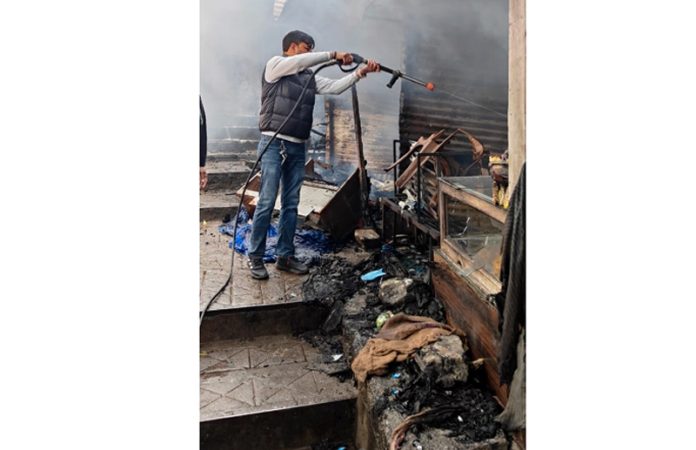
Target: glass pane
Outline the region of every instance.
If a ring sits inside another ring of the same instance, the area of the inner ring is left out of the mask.
[[[480,211],[455,198],[445,194],[444,196],[445,202],[446,238],[459,251],[473,261],[474,269],[483,269],[496,278],[499,277],[500,262],[501,258],[502,232],[503,225]]]

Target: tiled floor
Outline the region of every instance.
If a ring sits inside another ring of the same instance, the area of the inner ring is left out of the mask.
[[[254,280],[249,275],[245,257],[235,253],[233,286],[228,286],[225,291],[211,306],[209,310],[215,310],[249,306],[296,302],[302,300],[302,284],[308,276],[300,276],[277,271],[274,264],[266,264],[270,278],[266,280]],[[209,299],[213,297],[224,283],[229,275],[232,251],[228,246],[231,236],[219,233],[217,229],[219,222],[209,223],[205,226],[201,223],[200,238],[200,309],[202,310]]]
[[[313,363],[320,362],[320,353],[309,344],[291,336],[276,335],[237,340],[220,341],[202,345],[200,360],[200,412],[202,421],[296,406],[301,406],[356,397],[356,392],[351,382],[343,383],[317,370],[312,370]]]

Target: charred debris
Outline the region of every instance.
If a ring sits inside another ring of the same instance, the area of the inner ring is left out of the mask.
[[[313,303],[329,312],[321,328],[299,335],[321,351],[324,359],[312,368],[347,381],[352,379],[351,362],[371,338],[378,334],[381,325],[394,316],[400,314],[430,318],[439,323],[445,323],[445,310],[443,304],[433,296],[430,280],[431,264],[426,252],[409,243],[405,236],[398,236],[396,241],[385,244],[373,251],[356,253],[362,256],[357,261],[335,256],[324,256],[313,269],[303,286],[304,301]],[[482,442],[500,435],[501,431],[495,417],[503,410],[477,374],[478,364],[467,355],[466,337],[453,334],[417,350],[411,359],[389,365],[388,373],[380,378],[388,384],[381,387],[379,394],[373,397],[371,417],[376,422],[388,411],[406,419],[401,425],[404,432],[400,439],[408,432],[422,448],[426,448],[427,438],[419,436],[435,429],[460,443]],[[382,272],[376,279],[365,281],[366,273]]]

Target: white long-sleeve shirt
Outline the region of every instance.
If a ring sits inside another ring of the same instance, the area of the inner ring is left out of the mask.
[[[330,52],[311,52],[292,56],[274,56],[267,62],[264,75],[266,81],[270,83],[275,83],[282,77],[298,73],[306,69],[330,60]],[[337,95],[342,93],[352,86],[360,79],[355,71],[348,75],[336,80],[319,76],[315,76],[316,88],[316,93],[324,95]],[[305,141],[290,136],[278,134],[278,137],[293,142],[301,143]],[[276,133],[272,131],[264,131],[262,134],[271,136]]]

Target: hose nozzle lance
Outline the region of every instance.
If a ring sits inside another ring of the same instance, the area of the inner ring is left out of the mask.
[[[392,77],[386,86],[389,88],[392,88],[396,81],[401,78],[420,85],[424,87],[430,91],[434,91],[435,87],[434,83],[430,82],[425,82],[415,78],[409,76],[398,70],[392,69],[380,64],[380,70],[388,73],[392,74]],[[353,61],[357,64],[366,63],[366,59],[359,55],[352,52]]]

